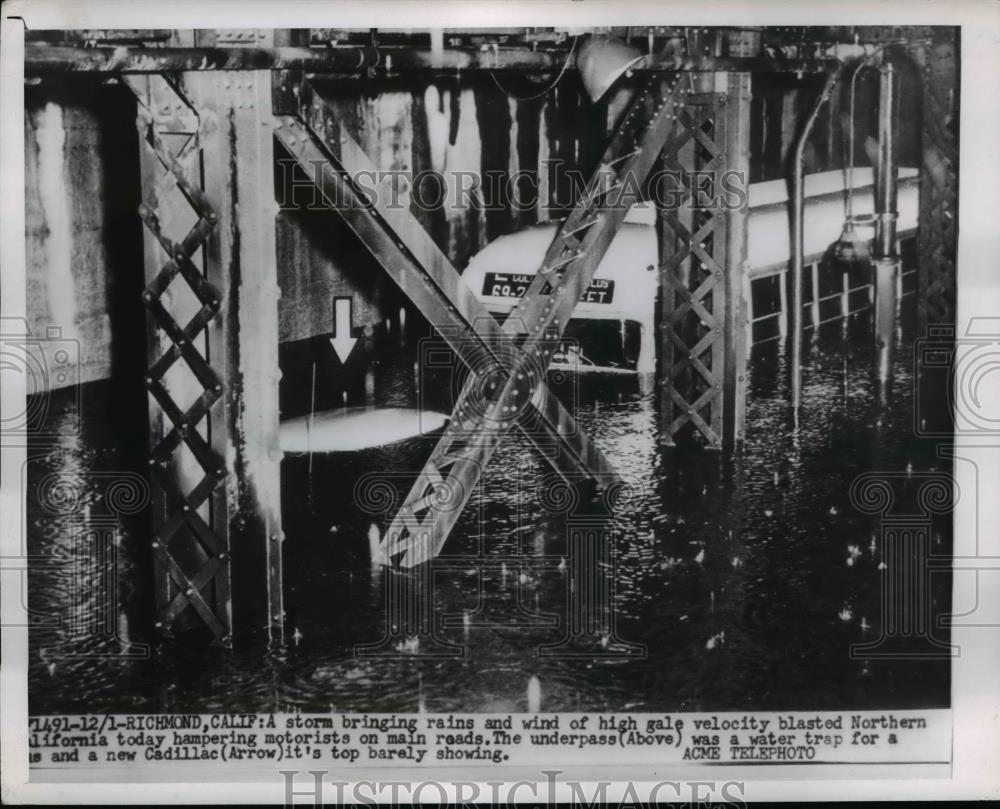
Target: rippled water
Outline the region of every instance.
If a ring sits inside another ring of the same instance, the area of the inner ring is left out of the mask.
[[[733,462],[694,447],[659,448],[655,396],[630,378],[591,377],[561,384],[561,395],[574,400],[578,421],[624,475],[639,483],[631,506],[615,513],[614,631],[579,657],[540,657],[538,646],[559,642],[567,609],[567,524],[576,518],[537,495],[547,470],[522,438],[511,434],[496,454],[435,567],[433,595],[437,639],[444,654],[464,646],[464,656],[427,657],[431,641],[410,647],[387,644],[394,657],[356,656],[355,645],[377,643],[385,632],[384,590],[398,573],[373,572],[369,559],[370,525],[386,523],[350,502],[355,481],[374,470],[416,471],[434,444],[432,436],[350,455],[287,456],[282,464],[288,648],[269,656],[258,649],[230,653],[180,641],[158,644],[152,631],[147,511],[115,518],[107,506],[108,482],[128,470],[144,475],[143,400],[128,410],[104,382],[84,387],[80,408],[69,393],[52,398],[52,413],[70,429],[81,416],[83,426],[49,447],[33,446],[27,472],[31,629],[31,710],[36,713],[67,711],[360,710],[495,711],[528,710],[530,689],[543,710],[641,710],[832,709],[948,705],[949,662],[852,660],[849,645],[875,639],[881,630],[878,523],[852,508],[848,492],[853,479],[867,469],[914,475],[942,467],[933,443],[913,437],[912,317],[904,320],[888,390],[877,386],[870,320],[863,316],[808,337],[801,429],[789,429],[785,355],[776,341],[753,349],[745,453]],[[379,405],[446,405],[447,376],[418,393],[414,385],[415,342],[378,364],[368,386]],[[312,347],[284,350],[285,386],[311,366]],[[95,602],[111,580],[119,585],[107,625],[94,625]],[[52,495],[38,490],[51,472],[78,485],[54,509]],[[309,409],[300,385],[282,393],[285,416]],[[941,517],[933,535],[933,553],[950,552],[950,521]],[[934,579],[935,609],[946,613],[950,602],[949,576]],[[341,390],[320,380],[318,406],[340,404]],[[347,392],[351,400],[363,395],[363,379]]]

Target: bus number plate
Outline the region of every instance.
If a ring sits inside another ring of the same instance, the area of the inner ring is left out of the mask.
[[[518,298],[523,297],[533,278],[533,275],[490,272],[486,272],[484,278],[482,295],[492,297]],[[612,303],[614,291],[614,281],[605,279],[594,279],[580,297],[580,302],[607,304]],[[548,294],[550,290],[547,283],[543,290],[543,294]]]

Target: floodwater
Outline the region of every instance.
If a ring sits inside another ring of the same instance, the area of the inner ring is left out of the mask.
[[[282,464],[285,549],[286,646],[268,654],[258,644],[233,652],[179,640],[158,642],[152,627],[148,511],[113,518],[107,506],[109,483],[126,471],[145,475],[143,392],[126,402],[104,382],[83,387],[80,401],[65,391],[50,399],[49,423],[66,431],[52,446],[32,446],[27,471],[27,532],[30,567],[30,704],[32,713],[118,711],[542,711],[802,710],[948,706],[949,660],[869,659],[851,655],[851,645],[878,640],[883,629],[882,581],[887,572],[877,517],[852,507],[851,482],[866,470],[886,471],[904,498],[926,472],[947,471],[933,441],[914,438],[914,298],[908,297],[888,385],[878,385],[870,318],[865,314],[806,334],[803,406],[798,431],[789,426],[786,354],[777,340],[754,347],[744,454],[731,462],[695,446],[659,448],[655,396],[630,376],[552,380],[584,429],[632,485],[609,519],[596,519],[605,543],[597,583],[575,575],[573,527],[595,521],[593,503],[564,501],[543,484],[549,472],[521,437],[511,434],[497,452],[434,568],[431,585],[414,573],[373,570],[369,553],[372,531],[385,531],[388,505],[354,503],[354,485],[365,475],[391,471],[402,493],[434,444],[431,436],[365,452],[286,457]],[[414,368],[421,342],[412,338],[382,356],[365,380],[363,344],[348,389],[339,389],[324,340],[283,347],[283,416],[350,403],[447,410],[448,369],[417,389]],[[428,613],[422,633],[387,629],[386,590],[422,586]],[[582,621],[583,635],[562,646],[572,603],[608,607]],[[950,607],[950,575],[933,576],[928,609],[943,615]],[[932,525],[930,551],[948,558],[951,520],[943,514]],[[38,492],[54,472],[62,490]],[[321,363],[316,387],[309,380],[313,361]]]

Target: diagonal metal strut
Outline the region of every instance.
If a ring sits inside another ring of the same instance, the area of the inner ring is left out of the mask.
[[[342,130],[332,139],[339,155],[322,143],[318,135],[296,116],[278,116],[275,127],[276,138],[307,172],[327,201],[344,218],[411,301],[434,326],[474,374],[485,376],[506,369],[504,344],[510,342],[495,321],[410,211],[385,205],[381,195],[368,196],[353,182],[357,176],[374,177],[377,173],[360,146]],[[611,465],[578,427],[555,396],[543,390],[526,408],[519,425],[561,476],[567,479],[614,479]]]
[[[507,428],[519,420],[527,401],[537,405],[545,398],[544,383],[546,369],[583,290],[587,287],[632,204],[640,199],[642,185],[674,129],[684,89],[661,75],[649,78],[626,112],[577,206],[562,224],[527,291],[500,330],[516,346],[506,379],[493,385],[479,377],[469,380],[460,395],[450,422],[400,508],[382,544],[386,560],[401,554],[400,565],[409,568],[437,556]]]

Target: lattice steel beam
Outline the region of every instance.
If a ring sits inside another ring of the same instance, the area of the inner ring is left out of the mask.
[[[448,425],[386,534],[384,554],[388,557],[401,556],[400,565],[409,568],[437,557],[502,437],[530,403],[538,402],[548,365],[583,290],[587,287],[631,204],[639,200],[646,177],[673,128],[674,112],[685,89],[660,77],[649,78],[631,104],[575,208],[563,222],[530,286],[502,327],[502,333],[516,342],[516,349],[510,355],[506,380],[495,380],[487,376],[476,377],[464,386]]]
[[[660,272],[661,294],[660,326],[662,333],[660,377],[661,395],[661,441],[671,445],[680,431],[691,425],[711,448],[736,447],[742,441],[746,388],[746,302],[749,290],[746,262],[746,232],[749,149],[749,74],[716,74],[717,92],[692,94],[678,116],[678,135],[663,153],[665,187],[660,207],[661,263]],[[731,191],[742,187],[743,196]]]
[[[390,193],[367,196],[355,185],[355,177],[376,177],[376,170],[358,144],[334,121],[307,104],[312,127],[296,116],[278,116],[275,136],[323,194],[330,208],[335,209],[358,235],[404,293],[474,373],[487,374],[497,370],[504,375],[509,352],[499,326],[410,211],[384,204]],[[520,427],[553,466],[564,478],[612,479],[612,468],[554,396],[543,391],[526,409]]]
[[[923,168],[921,175],[918,245],[918,297],[922,323],[955,323],[957,226],[958,218],[959,62],[955,37],[950,31],[947,37],[936,39],[918,56],[923,63],[923,91],[922,138]]]
[[[283,628],[277,389],[277,297],[271,135],[260,123],[270,124],[270,73],[188,74],[169,79],[161,75],[125,78],[138,101],[143,201],[139,212],[144,225],[149,368],[151,464],[156,625],[166,635],[201,624],[216,644],[231,646],[235,628],[241,635],[264,629],[272,642],[281,642]]]

